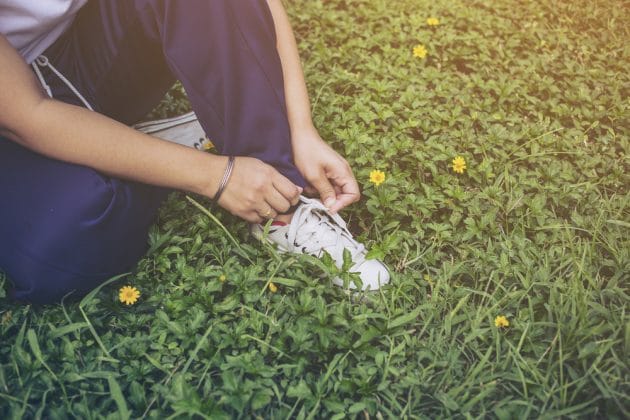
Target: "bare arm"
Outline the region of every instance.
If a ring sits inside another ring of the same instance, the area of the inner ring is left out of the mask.
[[[44,95],[29,68],[4,37],[0,36],[0,64],[3,70],[0,74],[0,128],[7,137],[32,150],[56,159],[88,166],[114,176],[156,185],[198,193],[210,197],[216,192],[228,158],[204,153],[146,135],[97,113],[50,99]],[[295,201],[296,187],[269,166],[255,159],[239,158],[236,163],[233,178],[219,203],[234,214],[251,221],[261,221],[260,213],[265,213],[268,208],[283,211],[290,201]],[[263,178],[268,174],[267,180],[252,186],[252,178]],[[280,187],[276,189],[269,179],[274,179]]]
[[[289,19],[283,6],[281,0],[267,0],[273,17],[277,38],[277,48],[282,64],[285,93],[288,111],[289,122],[292,131],[314,129],[311,114],[311,109],[304,76],[298,52],[296,40],[290,25]]]
[[[29,68],[4,38],[0,38],[0,59],[3,69],[0,79],[0,126],[14,135],[10,137],[27,148],[56,159],[88,166],[118,177],[209,195],[216,186],[214,180],[218,179],[225,164],[222,158],[208,155],[143,134],[97,113],[50,99],[43,94]],[[182,167],[189,167],[189,171],[181,171]]]
[[[310,103],[295,38],[286,12],[280,0],[267,0],[270,9],[273,17],[277,38],[277,48],[282,64],[286,102],[291,133],[295,164],[307,180],[316,189],[325,205],[333,212],[337,212],[346,206],[359,200],[360,194],[358,185],[347,162],[322,140],[312,122]]]

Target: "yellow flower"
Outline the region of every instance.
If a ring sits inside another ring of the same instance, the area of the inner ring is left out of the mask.
[[[466,169],[466,162],[464,158],[460,156],[457,156],[457,157],[453,159],[452,164],[453,171],[460,174],[463,174],[465,169]]]
[[[427,19],[426,23],[430,26],[436,26],[440,24],[439,18],[431,17]]]
[[[125,303],[126,305],[130,305],[135,304],[140,296],[140,293],[137,288],[130,286],[125,286],[120,289],[119,294],[119,299],[121,303]]]
[[[268,286],[270,292],[275,293],[279,290],[278,289],[276,285],[272,282],[270,282]]]
[[[423,279],[431,286],[433,286],[434,283],[432,277],[428,274],[424,274]]]
[[[427,55],[427,50],[425,46],[421,44],[419,44],[413,48],[413,56],[416,57],[421,58],[425,58]]]
[[[226,276],[223,274],[221,274],[218,279],[221,282],[225,282],[226,280]]]
[[[497,316],[494,321],[496,327],[499,328],[508,327],[510,324],[506,317],[504,316]]]
[[[3,314],[1,319],[0,324],[1,325],[5,326],[9,324],[9,323],[12,319],[12,311],[8,311]]]
[[[385,173],[379,170],[374,170],[370,172],[370,181],[377,186],[384,182],[385,178]]]

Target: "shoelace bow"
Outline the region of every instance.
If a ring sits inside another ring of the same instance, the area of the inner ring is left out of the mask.
[[[326,208],[321,202],[302,197],[301,199],[303,203],[296,211],[289,226],[288,239],[290,251],[300,249],[309,254],[317,253],[322,249],[327,251],[332,255],[343,255],[343,249],[349,249],[354,264],[360,264],[364,259],[365,247],[353,239],[341,216],[329,214]],[[327,249],[333,247],[334,251]],[[318,234],[323,231],[323,234]]]

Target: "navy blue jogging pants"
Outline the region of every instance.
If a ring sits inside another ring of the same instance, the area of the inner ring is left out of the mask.
[[[138,122],[157,104],[176,79],[180,80],[205,131],[221,154],[255,157],[267,162],[299,186],[307,184],[293,164],[280,61],[277,51],[273,20],[265,0],[91,0],[79,13],[70,29],[44,53],[52,64],[70,80],[96,111],[128,124]],[[146,251],[148,231],[168,190],[109,177],[89,168],[47,158],[0,137],[0,267],[7,275],[13,287],[11,293],[16,300],[37,303],[51,303],[74,291],[72,297],[81,296],[112,276],[131,269]],[[45,66],[43,74],[56,99],[82,106],[81,101]]]

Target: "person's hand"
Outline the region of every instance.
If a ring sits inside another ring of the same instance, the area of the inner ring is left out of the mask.
[[[288,211],[291,206],[297,204],[302,189],[294,184],[271,166],[257,159],[248,157],[236,157],[231,177],[224,191],[219,199],[218,204],[233,214],[252,223],[261,223],[267,219],[275,218],[278,214]]]
[[[315,129],[293,133],[292,142],[295,165],[312,187],[307,187],[306,192],[319,194],[321,200],[331,213],[335,213],[360,199],[360,190],[348,162],[323,141]]]

